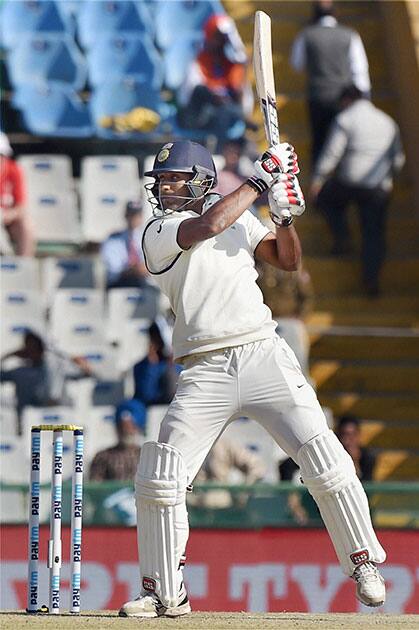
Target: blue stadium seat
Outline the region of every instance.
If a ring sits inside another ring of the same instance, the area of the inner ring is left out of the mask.
[[[88,109],[72,90],[47,86],[42,87],[30,86],[19,86],[13,96],[13,105],[20,110],[26,127],[33,135],[67,137],[89,137],[94,134]]]
[[[55,0],[56,3],[61,13],[66,17],[74,17],[83,5],[83,3],[78,0]]]
[[[87,67],[84,59],[74,42],[69,36],[63,38],[55,36],[29,36],[21,39],[19,43],[9,54],[6,59],[10,80],[13,86],[34,84],[41,85],[46,83],[61,86],[68,86],[80,91],[85,86],[87,74]]]
[[[94,45],[99,34],[110,33],[114,34],[127,33],[143,33],[148,32],[151,27],[151,20],[148,11],[139,4],[129,0],[108,1],[102,0],[86,0],[77,14],[78,34],[81,45],[85,48],[89,48]]]
[[[89,70],[89,80],[91,85],[95,87],[110,79],[129,78],[134,78],[140,81],[148,82],[153,89],[161,89],[163,74],[162,61],[152,41],[147,34],[124,34],[106,34],[99,38],[87,54],[87,62]]]
[[[164,86],[171,90],[177,91],[185,80],[187,70],[192,60],[196,58],[198,50],[200,49],[202,42],[202,37],[200,33],[194,32],[186,34],[182,37],[173,41],[164,52],[163,60],[164,72]]]
[[[31,33],[37,35],[56,34],[60,34],[63,36],[65,33],[74,34],[74,27],[71,21],[64,13],[60,11],[55,2],[48,0],[4,0],[0,14],[0,44],[6,48],[13,48],[20,40],[22,35]]]
[[[142,82],[132,79],[118,79],[104,83],[93,92],[90,103],[92,120],[96,126],[96,134],[101,137],[108,138],[125,138],[136,137],[149,140],[154,136],[171,131],[176,109],[162,100],[159,91],[152,89],[148,82]],[[105,128],[100,124],[103,117],[132,112],[135,108],[144,108],[157,112],[161,119],[159,124],[153,131],[146,133],[134,130],[127,130],[115,131],[110,128]]]
[[[156,23],[156,43],[159,48],[163,50],[167,49],[174,41],[184,36],[185,33],[196,32],[200,32],[205,22],[212,14],[217,13],[224,14],[225,11],[221,3],[217,0],[173,0],[166,2],[158,2],[156,5],[155,19]]]

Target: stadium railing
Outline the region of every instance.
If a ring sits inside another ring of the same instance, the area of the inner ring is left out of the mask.
[[[209,483],[195,485],[193,493],[188,495],[188,506],[191,527],[201,528],[254,529],[266,527],[299,527],[290,508],[289,497],[298,493],[308,516],[305,527],[321,527],[322,523],[316,506],[305,487],[287,481],[275,485],[260,483],[252,485],[224,485]],[[388,528],[419,529],[419,482],[370,482],[364,484],[369,499],[373,521],[376,527]],[[85,495],[84,525],[125,526],[135,526],[135,508],[133,483],[109,482],[85,482]],[[24,484],[13,484],[0,482],[0,498],[2,506],[1,523],[24,523],[27,519],[28,486]],[[49,484],[41,485],[41,501],[46,507],[41,513],[46,523],[49,512],[48,508]],[[71,492],[71,484],[67,481],[63,485],[64,505],[71,505],[65,494]],[[70,522],[70,512],[63,512],[63,523]]]

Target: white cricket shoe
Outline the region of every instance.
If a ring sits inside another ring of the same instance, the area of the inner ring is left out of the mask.
[[[161,617],[159,616],[174,617],[181,616],[191,612],[191,608],[185,588],[183,584],[179,594],[179,602],[177,606],[169,608],[165,607],[154,593],[147,593],[143,591],[134,600],[126,602],[119,611],[119,617]]]
[[[358,600],[366,606],[375,607],[383,605],[385,601],[386,595],[385,583],[383,578],[373,562],[365,562],[357,567],[354,572],[352,577],[357,582],[356,595]]]

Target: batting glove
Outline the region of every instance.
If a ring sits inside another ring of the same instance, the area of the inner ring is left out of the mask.
[[[246,182],[260,194],[261,194],[275,182],[281,173],[290,173],[295,174],[299,173],[298,160],[293,146],[288,143],[283,143],[271,147],[257,159],[254,164],[256,175],[249,178]]]
[[[282,227],[286,227],[292,224],[293,216],[299,216],[305,211],[305,200],[297,177],[290,173],[288,174],[281,174],[269,190],[268,197],[270,209],[270,216],[275,225]]]

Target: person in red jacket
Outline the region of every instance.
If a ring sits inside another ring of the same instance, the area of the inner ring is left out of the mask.
[[[204,38],[201,50],[188,69],[186,80],[176,95],[180,106],[179,122],[182,127],[190,129],[202,129],[214,134],[218,138],[221,147],[225,139],[241,137],[246,127],[246,119],[251,116],[253,109],[253,94],[247,78],[247,57],[245,49],[234,22],[227,14],[214,14],[206,22],[204,28]]]
[[[12,242],[16,254],[20,256],[33,256],[35,252],[35,242],[32,223],[25,208],[26,198],[26,192],[23,172],[17,162],[12,158],[13,152],[7,137],[4,133],[0,133],[0,201],[2,217],[2,223],[6,230]]]

